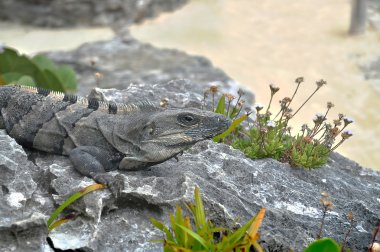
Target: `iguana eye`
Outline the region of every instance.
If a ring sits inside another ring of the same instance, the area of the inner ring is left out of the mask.
[[[196,116],[192,114],[187,113],[185,114],[180,114],[177,119],[179,123],[185,125],[185,126],[189,126],[197,124],[199,121],[199,120]]]

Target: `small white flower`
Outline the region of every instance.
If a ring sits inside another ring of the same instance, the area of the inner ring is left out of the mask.
[[[272,128],[276,127],[276,123],[274,121],[270,120],[267,122],[267,127]]]
[[[347,124],[353,123],[354,122],[353,118],[345,116],[346,117],[343,117],[344,122]]]
[[[351,136],[353,135],[353,132],[350,130],[346,130],[342,132],[345,134]]]
[[[324,114],[320,113],[316,113],[313,119],[314,122],[317,123],[322,123],[323,121],[327,120],[327,119]]]

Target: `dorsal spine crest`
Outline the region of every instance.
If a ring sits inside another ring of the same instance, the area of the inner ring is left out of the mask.
[[[148,101],[144,101],[136,103],[127,103],[129,104],[102,101],[95,99],[89,99],[71,94],[66,94],[62,92],[36,87],[20,85],[12,85],[18,87],[21,91],[41,95],[52,98],[57,101],[61,101],[68,102],[99,111],[103,111],[112,114],[125,114],[137,112],[142,111],[152,111],[161,110],[161,109]]]

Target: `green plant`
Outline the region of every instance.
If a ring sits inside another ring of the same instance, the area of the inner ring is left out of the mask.
[[[8,47],[0,48],[0,85],[12,84],[16,84],[32,86],[36,86],[52,90],[66,92],[75,92],[77,86],[75,73],[71,67],[65,65],[63,66],[58,66],[45,56],[41,55],[37,55],[31,58],[24,55],[19,55],[17,51]]]
[[[48,232],[52,231],[55,228],[63,224],[76,217],[76,215],[74,214],[70,214],[54,222],[55,219],[60,215],[63,210],[72,204],[77,200],[87,194],[93,191],[106,188],[106,186],[102,184],[93,184],[89,186],[88,186],[77,192],[72,195],[56,209],[50,217],[47,222],[48,230]]]
[[[178,204],[174,215],[170,214],[170,219],[171,229],[161,222],[153,218],[150,219],[152,224],[157,228],[165,233],[165,239],[154,241],[163,243],[165,252],[184,251],[250,251],[251,245],[258,251],[263,251],[257,241],[259,237],[258,232],[259,227],[263,219],[265,212],[263,207],[259,213],[240,228],[234,231],[224,228],[215,227],[209,219],[207,221],[200,193],[198,187],[195,187],[194,195],[195,199],[195,204],[185,204],[192,215],[192,220],[189,216],[185,216],[182,209]],[[222,232],[222,237],[217,239],[216,235]]]
[[[313,242],[303,251],[305,252],[341,252],[340,246],[334,240],[330,238],[322,238],[324,239],[320,239]]]
[[[241,90],[238,91],[238,98],[236,103],[232,106],[232,101],[236,98],[230,94],[223,94],[219,99],[219,100],[217,105],[215,109],[215,96],[218,91],[218,87],[216,85],[212,85],[209,89],[204,92],[203,108],[206,106],[206,98],[210,92],[212,96],[212,109],[215,113],[222,114],[230,118],[232,122],[229,128],[223,133],[213,138],[214,142],[230,142],[231,138],[227,139],[228,136],[237,131],[241,129],[240,124],[247,119],[251,112],[248,112],[239,117],[241,111],[245,102],[245,101],[240,98],[243,96],[243,91]],[[226,98],[227,100],[227,108],[226,105]]]
[[[300,133],[293,135],[289,123],[304,106],[326,82],[322,80],[316,82],[317,86],[315,89],[297,109],[293,112],[290,106],[292,104],[302,82],[304,81],[302,77],[298,77],[295,81],[297,85],[291,97],[286,97],[280,100],[280,110],[274,117],[270,111],[271,105],[274,96],[280,89],[271,84],[270,89],[271,95],[267,109],[264,111],[264,106],[260,104],[256,104],[254,108],[256,112],[256,119],[246,130],[239,124],[247,118],[250,112],[238,118],[244,103],[241,99],[241,90],[235,106],[231,106],[231,102],[236,98],[231,95],[227,94],[222,95],[215,110],[215,112],[228,116],[234,120],[230,128],[221,136],[217,136],[214,140],[229,143],[235,148],[242,150],[247,156],[253,159],[264,158],[273,158],[283,162],[287,162],[294,166],[308,168],[312,168],[324,165],[326,163],[331,152],[335,150],[345,141],[352,136],[352,132],[344,129],[354,120],[341,114],[331,123],[326,122],[328,113],[334,105],[328,101],[326,113],[318,113],[313,120],[313,127],[304,124],[301,129]],[[212,95],[214,108],[214,94],[219,90],[212,86],[209,91]],[[335,144],[339,134],[342,138]]]

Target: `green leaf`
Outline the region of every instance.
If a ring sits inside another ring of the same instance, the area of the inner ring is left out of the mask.
[[[10,72],[16,72],[20,73],[24,75],[34,76],[35,74],[38,70],[38,68],[30,59],[23,55],[19,55],[16,50],[14,50],[10,48],[4,48],[4,50],[0,55],[0,73],[2,74]]]
[[[75,73],[71,67],[65,66],[60,67],[54,64],[54,62],[42,55],[38,55],[30,59],[23,55],[19,55],[16,50],[9,48],[4,48],[4,51],[0,55],[0,85],[12,83],[24,76],[28,76],[34,80],[34,83],[41,87],[52,90],[65,92],[66,91],[75,91],[77,85]],[[25,82],[29,84],[33,84],[28,78]]]
[[[70,67],[66,65],[64,65],[56,70],[56,74],[57,74],[63,86],[64,91],[75,91],[77,86],[76,75],[73,69]]]
[[[340,252],[340,247],[333,239],[329,238],[323,238],[313,242],[306,248],[304,252]]]
[[[60,81],[56,75],[54,73],[47,69],[40,71],[36,73],[35,79],[39,86],[46,89],[60,91],[60,92],[64,92],[64,89]]]
[[[238,126],[245,120],[248,118],[247,114],[244,114],[244,115],[233,121],[230,126],[226,131],[221,134],[214,137],[213,140],[216,142],[218,142],[223,139],[228,135]]]
[[[4,73],[0,73],[0,77],[4,85],[8,84],[15,83],[23,76],[26,76],[22,73],[16,72],[8,72]]]
[[[87,194],[92,191],[101,189],[106,188],[106,186],[102,184],[93,184],[77,192],[72,195],[56,209],[50,217],[47,222],[47,225],[49,229],[50,232],[53,228],[49,228],[51,227],[53,222],[65,208],[72,204],[73,202]],[[55,227],[58,226],[57,224]]]
[[[174,239],[168,228],[161,222],[153,218],[150,218],[150,221],[152,224],[154,226],[165,233],[167,241],[168,240],[174,242]]]
[[[31,59],[33,63],[35,63],[39,68],[43,70],[47,69],[52,70],[56,70],[57,68],[53,61],[42,55],[36,55]]]
[[[197,227],[197,229],[199,229],[207,227],[206,219],[204,211],[204,208],[202,200],[200,193],[199,188],[196,186],[194,190],[195,204],[195,223]]]
[[[36,86],[36,84],[32,77],[24,75],[25,76],[22,76],[19,80],[18,79],[16,83],[20,85],[29,86]]]
[[[177,204],[176,206],[175,217],[172,215],[170,215],[170,220],[177,243],[178,244],[182,245],[185,247],[187,247],[187,241],[188,243],[187,237],[183,230],[178,227],[177,224],[182,225],[184,225],[185,221],[185,219],[182,212],[182,208]]]
[[[182,229],[183,229],[183,230],[197,241],[198,241],[200,245],[202,245],[203,248],[207,250],[209,249],[209,248],[205,240],[199,235],[193,231],[181,225],[177,225]]]
[[[222,95],[219,100],[217,106],[215,110],[215,113],[226,115],[227,112],[225,110],[225,95]]]

